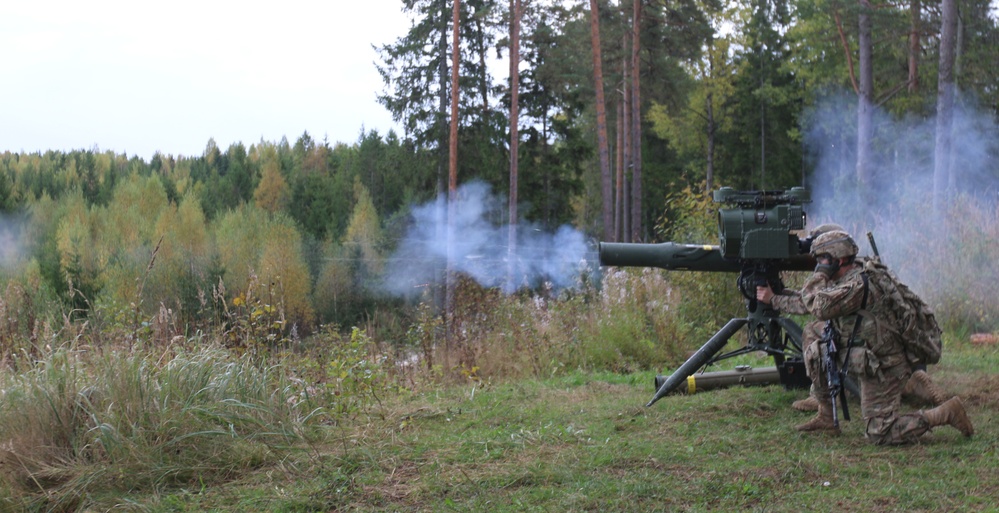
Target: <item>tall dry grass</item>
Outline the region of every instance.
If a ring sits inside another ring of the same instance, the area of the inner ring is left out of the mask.
[[[282,457],[290,447],[300,446],[307,438],[309,426],[319,420],[320,409],[309,401],[300,401],[302,390],[274,367],[259,366],[247,357],[237,357],[217,347],[207,347],[160,362],[155,355],[109,351],[95,353],[66,347],[52,352],[21,373],[3,375],[0,403],[0,492],[7,503],[43,510],[72,511],[90,490],[138,490],[226,479]]]

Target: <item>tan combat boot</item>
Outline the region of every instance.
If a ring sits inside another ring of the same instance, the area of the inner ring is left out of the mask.
[[[965,410],[963,403],[959,397],[953,397],[934,409],[921,412],[931,428],[934,427],[948,425],[952,426],[959,430],[964,436],[969,437],[973,435],[974,431],[972,423]]]
[[[904,395],[912,395],[935,406],[939,406],[945,402],[947,397],[941,388],[933,382],[930,376],[923,370],[916,370],[907,382],[903,392]]]
[[[827,431],[833,434],[840,434],[840,428],[834,424],[831,405],[827,402],[817,401],[817,415],[806,423],[798,425],[795,429],[799,431],[809,432],[814,431]]]
[[[813,397],[810,394],[807,398],[795,401],[792,404],[792,408],[796,410],[805,412],[818,411],[818,401]]]

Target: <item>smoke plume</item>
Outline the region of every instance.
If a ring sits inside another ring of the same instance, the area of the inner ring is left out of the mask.
[[[557,289],[574,288],[580,284],[582,277],[596,262],[594,250],[588,246],[583,233],[565,225],[552,233],[530,223],[518,222],[516,244],[512,254],[509,244],[509,223],[504,223],[505,201],[492,194],[488,185],[481,182],[472,182],[459,187],[451,227],[452,231],[451,260],[452,270],[468,276],[484,287],[500,287],[506,294],[525,287],[543,286]],[[425,286],[442,277],[448,258],[447,199],[440,196],[437,200],[414,208],[411,215],[411,223],[388,265],[383,288],[394,295],[411,296],[421,293]]]
[[[873,180],[861,190],[856,178],[856,145],[857,100],[855,95],[828,97],[804,117],[806,151],[816,167],[808,187],[812,190],[814,203],[811,208],[813,215],[838,219],[840,224],[848,223],[870,225],[872,214],[920,204],[932,196],[936,129],[936,118],[895,117],[875,108],[873,124],[876,128],[871,142],[873,151],[871,162]],[[957,101],[955,107],[952,131],[952,156],[950,164],[950,192],[952,196],[966,193],[993,205],[999,192],[999,128],[990,116],[976,111],[965,102]],[[858,197],[874,198],[877,203],[870,205],[855,205]]]
[[[807,186],[814,202],[808,208],[810,226],[833,221],[847,228],[860,246],[862,255],[873,253],[865,233],[872,232],[883,261],[930,303],[948,316],[957,313],[952,325],[972,329],[996,329],[999,325],[994,295],[989,289],[999,278],[999,209],[999,128],[993,118],[973,109],[970,102],[956,101],[953,121],[949,187],[939,210],[933,208],[933,185],[936,118],[894,117],[882,111],[875,110],[871,182],[859,187],[856,166],[856,96],[830,97],[805,118],[807,150],[816,170]]]

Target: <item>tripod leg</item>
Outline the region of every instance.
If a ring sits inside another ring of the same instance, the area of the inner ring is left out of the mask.
[[[730,337],[734,334],[748,322],[745,318],[732,319],[713,336],[693,355],[663,382],[653,398],[646,406],[648,407],[672,391],[701,367],[725,345]]]
[[[777,317],[777,323],[787,334],[795,351],[799,354],[802,352],[803,329],[797,323],[790,319],[782,317]]]

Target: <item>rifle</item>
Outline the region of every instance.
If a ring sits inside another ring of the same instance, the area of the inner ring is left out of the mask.
[[[839,428],[839,422],[837,408],[837,398],[841,399],[843,413],[846,420],[850,420],[848,405],[844,387],[845,381],[845,373],[839,368],[837,356],[838,352],[839,333],[833,325],[832,321],[826,321],[821,341],[825,345],[826,349],[823,359],[831,402],[834,427]]]
[[[752,191],[737,191],[724,186],[713,194],[713,201],[724,205],[718,210],[719,245],[666,243],[654,244],[601,242],[598,247],[601,265],[655,267],[670,270],[738,273],[737,286],[745,298],[748,316],[732,319],[706,342],[671,375],[656,383],[657,392],[647,406],[680,387],[694,373],[718,361],[743,354],[762,351],[773,357],[781,383],[787,388],[807,388],[812,383],[806,374],[801,354],[802,328],[791,319],[782,317],[769,305],[756,301],[756,287],[767,283],[778,295],[784,287],[779,274],[783,271],[812,271],[816,263],[809,253],[810,240],[799,238],[794,232],[804,229],[806,218],[802,205],[811,201],[807,190],[796,186],[788,190]],[[744,327],[748,330],[747,346],[720,355],[716,355],[733,335]]]

